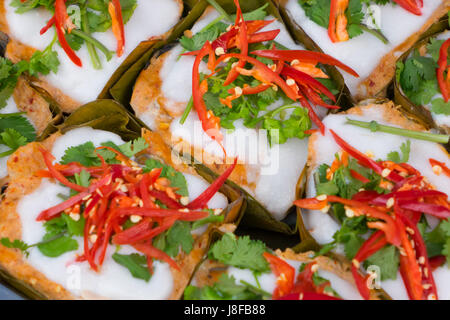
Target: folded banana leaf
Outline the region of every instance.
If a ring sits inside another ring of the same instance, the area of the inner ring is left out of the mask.
[[[316,43],[302,28],[296,21],[289,10],[286,8],[290,0],[272,0],[277,6],[286,24],[296,39],[306,47],[311,50],[323,52],[323,50]],[[356,97],[354,97],[346,86],[345,87],[344,79],[340,73],[335,67],[331,67],[332,71],[327,69],[334,79],[339,85],[343,86],[343,92],[347,98],[344,102],[350,101],[352,104],[341,105],[343,111],[359,100],[369,98],[372,96],[382,97],[386,97],[386,91],[390,83],[391,82],[383,83],[384,87],[380,88],[377,92],[373,92],[370,96],[366,94],[361,97],[356,96],[363,93],[353,93]],[[425,36],[435,28],[437,24],[434,24],[426,31],[422,33],[421,37]],[[439,9],[439,13],[445,9],[443,5]],[[442,18],[448,17],[446,13]],[[384,70],[380,68],[380,73]],[[383,57],[377,57],[381,59]],[[387,68],[384,72],[387,72]]]
[[[439,127],[435,122],[429,110],[427,110],[424,106],[416,104],[409,99],[403,91],[397,75],[394,79],[390,88],[395,102],[396,104],[400,105],[408,116],[414,118],[426,128],[429,129],[433,128],[439,130],[444,133],[449,133],[444,129]],[[412,52],[429,43],[430,38],[434,37],[445,31],[450,29],[448,15],[442,18],[431,27],[412,48],[403,54],[399,59],[399,61],[404,62],[409,57]]]

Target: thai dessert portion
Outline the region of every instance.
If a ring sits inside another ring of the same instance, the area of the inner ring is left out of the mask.
[[[336,104],[340,92],[333,80],[323,69],[323,65],[339,66],[354,76],[356,72],[332,57],[325,54],[308,51],[294,42],[281,22],[266,12],[268,5],[244,14],[236,0],[236,16],[229,17],[211,7],[207,8],[191,30],[187,30],[179,42],[153,57],[148,67],[142,71],[135,84],[131,104],[137,116],[151,129],[161,134],[165,142],[183,153],[190,154],[215,171],[222,172],[228,158],[238,157],[239,162],[230,179],[240,185],[258,201],[278,220],[283,220],[295,197],[297,183],[306,162],[307,152],[307,138],[313,130],[325,131],[321,119],[328,110],[340,108]]]
[[[349,77],[345,72],[342,75],[349,90],[356,100],[372,97],[382,92],[394,77],[397,59],[405,52],[409,50],[434,23],[447,14],[450,4],[448,0],[424,0],[416,1],[390,0],[386,1],[368,0],[288,0],[280,2],[292,22],[300,28],[319,50],[332,55],[358,72],[360,78]]]

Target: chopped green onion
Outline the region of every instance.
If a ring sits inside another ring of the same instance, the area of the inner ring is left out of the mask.
[[[389,40],[384,35],[381,31],[380,29],[374,29],[370,28],[366,25],[361,23],[359,25],[361,29],[373,35],[383,42],[383,44],[388,44],[389,42]]]
[[[373,132],[379,131],[391,134],[396,135],[422,140],[430,141],[440,143],[449,143],[450,135],[441,134],[437,134],[426,132],[417,131],[405,129],[384,125],[382,125],[375,121],[366,122],[349,119],[347,118],[346,124],[357,126],[371,130]]]
[[[108,61],[112,58],[113,54],[110,50],[106,48],[103,44],[88,34],[78,29],[74,29],[70,32],[72,33],[77,36],[78,36],[87,42],[92,44],[102,52],[105,56]]]
[[[180,124],[184,124],[193,106],[193,98],[191,95],[191,97],[182,116],[180,120]]]
[[[225,19],[231,22],[233,22],[233,21],[226,11],[214,0],[207,0],[208,3],[216,9],[219,13],[225,17]]]

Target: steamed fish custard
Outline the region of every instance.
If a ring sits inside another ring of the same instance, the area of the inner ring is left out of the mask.
[[[40,144],[32,143],[20,149],[13,155],[17,161],[9,165],[11,180],[0,208],[1,226],[0,266],[14,277],[37,290],[48,298],[60,299],[75,298],[150,299],[176,299],[180,297],[199,259],[203,256],[208,237],[207,225],[223,221],[222,211],[228,204],[226,197],[217,192],[226,179],[226,175],[219,177],[211,186],[198,176],[177,171],[172,167],[154,158],[149,158],[141,165],[132,160],[135,154],[143,152],[148,146],[143,137],[126,143],[114,133],[86,128],[73,129],[63,135],[55,135]],[[227,175],[233,169],[231,165]]]
[[[315,135],[310,139],[310,150],[308,184],[307,198],[294,202],[298,206],[309,210],[304,213],[305,224],[317,241],[323,245],[322,253],[332,250],[345,254],[352,263],[352,271],[356,285],[363,298],[369,299],[367,277],[377,278],[382,288],[394,299],[450,299],[449,283],[450,278],[449,257],[450,232],[448,233],[450,212],[448,197],[450,186],[449,156],[441,146],[434,143],[404,138],[359,128],[346,124],[346,118],[360,120],[375,119],[381,123],[417,129],[421,128],[404,118],[394,109],[392,104],[357,107],[351,114],[331,115],[323,120],[329,131],[325,136]],[[369,274],[363,278],[359,270],[366,270]],[[326,150],[319,154],[313,150]]]
[[[0,78],[0,180],[3,180],[7,175],[7,169],[6,165],[10,155],[18,148],[34,140],[37,134],[41,134],[52,120],[53,116],[48,103],[38,92],[31,88],[28,82],[21,75],[24,73],[33,74],[38,71],[34,68],[34,62],[22,61],[16,64],[5,58],[0,57],[0,67],[2,71]]]
[[[184,299],[201,300],[248,300],[271,299],[294,300],[323,300],[360,299],[358,292],[351,282],[351,274],[330,258],[320,256],[316,257],[313,252],[295,254],[292,250],[271,252],[261,241],[250,240],[247,236],[239,237],[227,232],[221,239],[213,244],[208,253],[208,258],[198,269],[191,284],[184,292]]]
[[[425,44],[411,53],[404,62],[397,62],[397,82],[402,93],[415,105],[425,108],[431,115],[434,122],[437,127],[448,133],[450,132],[450,101],[449,103],[450,91],[449,82],[446,80],[448,76],[448,50],[450,43],[450,31],[445,32],[429,39],[429,42]]]
[[[320,120],[328,109],[337,109],[333,82],[322,69],[321,64],[339,65],[356,76],[354,71],[327,55],[306,51],[292,40],[284,26],[266,13],[264,6],[254,11],[242,14],[236,0],[237,14],[231,21],[210,7],[197,22],[172,49],[153,59],[147,69],[142,72],[136,83],[131,103],[138,117],[153,130],[159,132],[170,145],[192,155],[204,164],[211,165],[212,169],[221,171],[227,157],[238,157],[240,161],[231,179],[243,187],[272,213],[275,218],[282,219],[295,197],[296,184],[306,162],[307,137],[313,124],[321,130],[325,129]]]
[[[11,39],[7,49],[7,56],[14,61],[29,59],[33,54],[38,57],[41,63],[47,64],[52,72],[39,78],[39,85],[49,91],[69,113],[82,104],[95,100],[114,72],[140,42],[162,38],[179,20],[183,7],[181,0],[138,0],[122,1],[116,0],[94,1],[72,1],[68,4],[62,0],[51,1],[46,4],[35,1],[4,0],[0,11],[1,31],[7,33]]]
[[[365,0],[286,0],[284,6],[290,17],[314,42],[322,51],[331,55],[350,66],[359,74],[361,78],[354,78],[343,72],[344,80],[352,95],[357,99],[361,99],[374,96],[384,89],[395,75],[395,63],[402,53],[406,52],[433,23],[446,14],[449,8],[450,2],[446,0],[427,0],[415,1],[391,0],[387,1]]]

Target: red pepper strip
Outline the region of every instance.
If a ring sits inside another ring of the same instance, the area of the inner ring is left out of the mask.
[[[432,167],[437,166],[441,167],[444,173],[449,177],[450,177],[450,170],[446,165],[445,163],[437,161],[437,160],[431,158],[430,157],[429,162]]]
[[[194,61],[192,83],[193,103],[196,111],[200,121],[201,121],[203,130],[208,134],[211,138],[219,143],[222,141],[223,137],[220,131],[220,118],[216,117],[212,112],[208,112],[204,101],[203,96],[207,90],[207,82],[205,89],[204,86],[200,86],[200,82],[199,67],[202,60],[205,56],[209,55],[213,55],[211,44],[207,41]]]
[[[406,201],[401,200],[403,201],[399,201],[399,205],[401,208],[423,213],[431,215],[441,219],[446,219],[450,217],[450,209],[441,205],[439,205],[431,203],[427,203],[409,200],[404,200]]]
[[[84,235],[84,259],[86,259],[93,270],[96,271],[98,270],[97,266],[94,261],[90,254],[89,245],[89,235],[91,227],[90,219],[89,218],[85,220]],[[82,259],[82,256],[78,258]]]
[[[144,208],[156,208],[156,206],[150,198],[149,191],[149,186],[153,185],[154,183],[159,177],[162,171],[162,167],[158,169],[153,169],[151,172],[144,175],[139,185],[140,194],[144,205]]]
[[[355,77],[359,77],[358,73],[350,67],[329,55],[323,53],[304,50],[257,50],[250,53],[257,56],[258,56],[276,60],[281,60],[287,62],[291,62],[294,60],[298,60],[302,62],[315,64],[319,63],[331,65],[336,66],[342,69]]]
[[[316,105],[324,107],[330,109],[339,109],[340,107],[341,106],[326,104],[328,103],[324,102],[316,91],[312,89],[307,85],[301,85],[302,89],[302,91],[311,102]]]
[[[295,269],[290,265],[286,262],[278,257],[267,252],[264,252],[263,255],[265,259],[269,262],[272,272],[277,276],[277,286],[274,291],[272,297],[274,300],[284,296],[289,293],[290,293],[294,285]]]
[[[192,210],[194,209],[198,209],[207,207],[207,204],[211,198],[215,195],[226,181],[231,174],[235,167],[237,163],[237,156],[234,160],[233,164],[226,169],[223,174],[218,177],[205,191],[187,205],[187,208]]]
[[[325,294],[323,294],[312,292],[303,292],[301,293],[291,293],[280,298],[277,300],[342,300],[342,299]]]
[[[369,217],[379,219],[384,221],[383,223],[379,222],[368,222],[367,225],[372,228],[376,228],[381,230],[385,233],[387,241],[395,246],[399,246],[401,242],[395,222],[395,220],[388,214],[374,207],[369,206],[363,202],[341,198],[336,196],[327,196],[327,201],[332,202],[338,202],[353,208],[358,213],[360,212],[365,215]]]
[[[423,263],[419,263],[421,270],[422,286],[424,291],[422,296],[426,299],[431,295],[437,299],[438,299],[437,290],[436,286],[432,272],[432,268],[428,256],[426,246],[419,230],[414,222],[397,207],[395,212],[397,216],[409,230],[413,230],[409,232],[409,236],[414,243],[415,256],[416,260],[421,258]],[[406,268],[410,268],[407,265]]]
[[[307,99],[300,95],[299,99],[302,106],[308,109],[308,115],[313,122],[318,126],[320,131],[323,136],[325,132],[325,127],[315,112],[313,108],[310,104]]]
[[[132,227],[114,235],[112,239],[112,243],[120,245],[125,244],[133,244],[140,241],[153,239],[157,235],[162,233],[169,229],[175,222],[179,216],[172,216],[163,220],[163,222],[158,226],[152,229],[150,228],[151,222],[145,219],[138,224]]]
[[[446,257],[443,255],[439,255],[434,257],[433,257],[429,259],[429,264],[432,272],[436,270],[438,268],[442,266],[446,263]]]
[[[159,200],[160,201],[170,209],[182,209],[183,207],[180,203],[171,198],[164,192],[153,189],[149,191],[149,195]]]
[[[350,169],[350,173],[352,177],[360,181],[365,184],[370,182],[370,180],[362,175],[356,171],[352,169]]]
[[[113,33],[116,38],[117,42],[117,54],[119,57],[124,53],[125,39],[124,24],[123,22],[121,5],[119,0],[110,0],[108,7],[108,11],[111,17],[112,21],[112,29]]]
[[[400,259],[400,273],[403,279],[408,295],[411,300],[422,300],[423,296],[422,277],[420,268],[415,255],[414,249],[411,244],[407,233],[404,225],[401,219],[396,219],[399,228],[402,241],[402,249],[404,253],[399,255]]]
[[[55,21],[55,17],[53,16],[47,23],[40,31],[40,35],[43,35],[44,34],[54,25]]]
[[[54,178],[66,186],[70,188],[79,192],[85,191],[86,187],[81,186],[71,182],[64,177],[58,170],[56,170],[52,163],[55,158],[54,158],[52,154],[40,146],[39,149],[43,156],[44,160],[45,163],[49,171],[53,178]]]
[[[94,183],[89,186],[86,191],[82,192],[55,206],[45,210],[41,212],[38,216],[36,220],[38,221],[47,220],[47,221],[53,218],[60,213],[66,209],[71,207],[81,201],[85,197],[92,193],[98,188],[107,184],[111,183],[111,174],[108,174],[101,179]]]
[[[422,13],[420,9],[423,5],[423,1],[421,0],[419,0],[419,5],[417,4],[417,0],[392,0],[406,10],[414,14],[419,16],[423,14]]]
[[[267,65],[256,59],[249,56],[245,56],[238,54],[231,53],[221,56],[216,62],[216,66],[225,60],[229,58],[237,58],[245,61],[249,63],[254,65],[257,70],[259,76],[264,80],[265,84],[273,83],[279,86],[288,97],[292,100],[296,101],[298,97],[297,92],[287,85],[285,81],[275,72],[270,69]]]
[[[330,7],[330,13],[328,29],[328,33],[329,37],[333,43],[344,41],[348,41],[349,37],[347,30],[347,19],[345,13],[347,9],[349,0],[331,0]]]
[[[330,130],[332,135],[337,144],[354,158],[358,161],[358,163],[373,170],[378,174],[381,175],[384,168],[379,164],[375,161],[371,159],[364,154],[359,151],[351,146],[341,138],[331,129]],[[391,171],[387,178],[394,182],[399,182],[405,179],[393,171]]]
[[[358,251],[353,260],[351,270],[358,290],[361,295],[365,300],[369,300],[370,296],[370,291],[367,285],[368,276],[364,277],[359,273],[359,264],[366,260],[375,253],[382,248],[388,243],[385,236],[381,231],[377,231],[371,235],[369,239],[365,241]]]
[[[235,26],[239,26],[239,30],[237,40],[237,46],[240,51],[240,55],[247,56],[248,54],[248,42],[247,27],[240,7],[239,0],[234,0],[237,9],[236,14],[236,19]],[[222,86],[226,86],[232,83],[240,75],[236,68],[243,68],[245,65],[245,60],[239,59],[236,65],[231,69],[226,78]]]
[[[447,195],[445,193],[434,190],[408,190],[404,191],[400,191],[394,192],[387,194],[380,195],[371,201],[371,204],[378,205],[386,205],[387,201],[391,198],[399,199],[404,200],[411,200],[424,197],[443,197],[447,198]]]
[[[448,51],[450,44],[450,39],[447,39],[442,45],[440,49],[440,53],[438,63],[438,67],[436,70],[436,75],[441,93],[445,102],[448,102],[450,95],[450,90],[448,82],[445,79],[444,74],[447,69],[448,63]]]
[[[328,205],[328,203],[326,200],[322,201],[318,200],[315,198],[304,198],[306,199],[301,199],[294,201],[294,205],[298,206],[298,207],[310,210],[318,210],[322,209]]]
[[[314,293],[323,294],[326,287],[330,285],[330,281],[325,281],[319,286],[314,283],[313,276],[315,271],[313,271],[313,266],[317,264],[316,262],[312,262],[307,264],[302,272],[300,272],[297,278],[291,293]]]
[[[154,208],[132,207],[128,207],[126,208],[118,208],[116,211],[116,215],[120,216],[125,215],[137,215],[146,217],[157,218],[162,218],[175,217],[180,220],[187,221],[195,221],[207,217],[208,213],[205,211],[189,211],[189,212],[177,210],[169,209]]]
[[[363,190],[365,191],[361,191],[353,195],[352,200],[354,200],[364,202],[369,202],[375,198],[379,196],[379,195],[376,191],[370,190]]]
[[[249,36],[248,41],[249,44],[265,42],[266,41],[271,41],[275,39],[278,35],[280,33],[280,29],[274,29],[276,30],[272,30],[263,32],[256,33]]]
[[[307,85],[317,90],[321,93],[325,95],[329,98],[334,102],[336,102],[336,99],[334,95],[321,83],[309,75],[303,72],[289,66],[285,65],[281,73],[284,76],[293,78],[296,82],[300,84]]]
[[[165,262],[171,266],[173,268],[177,270],[180,270],[180,268],[176,262],[165,253],[162,251],[154,247],[149,243],[138,243],[133,245],[134,248],[139,251],[143,253],[148,257],[154,258]]]
[[[68,56],[71,61],[77,66],[82,67],[82,63],[80,59],[72,49],[69,45],[65,37],[65,28],[67,25],[70,33],[71,27],[68,23],[70,19],[67,14],[67,11],[64,0],[56,0],[54,5],[55,9],[55,23],[57,36],[61,46]]]

